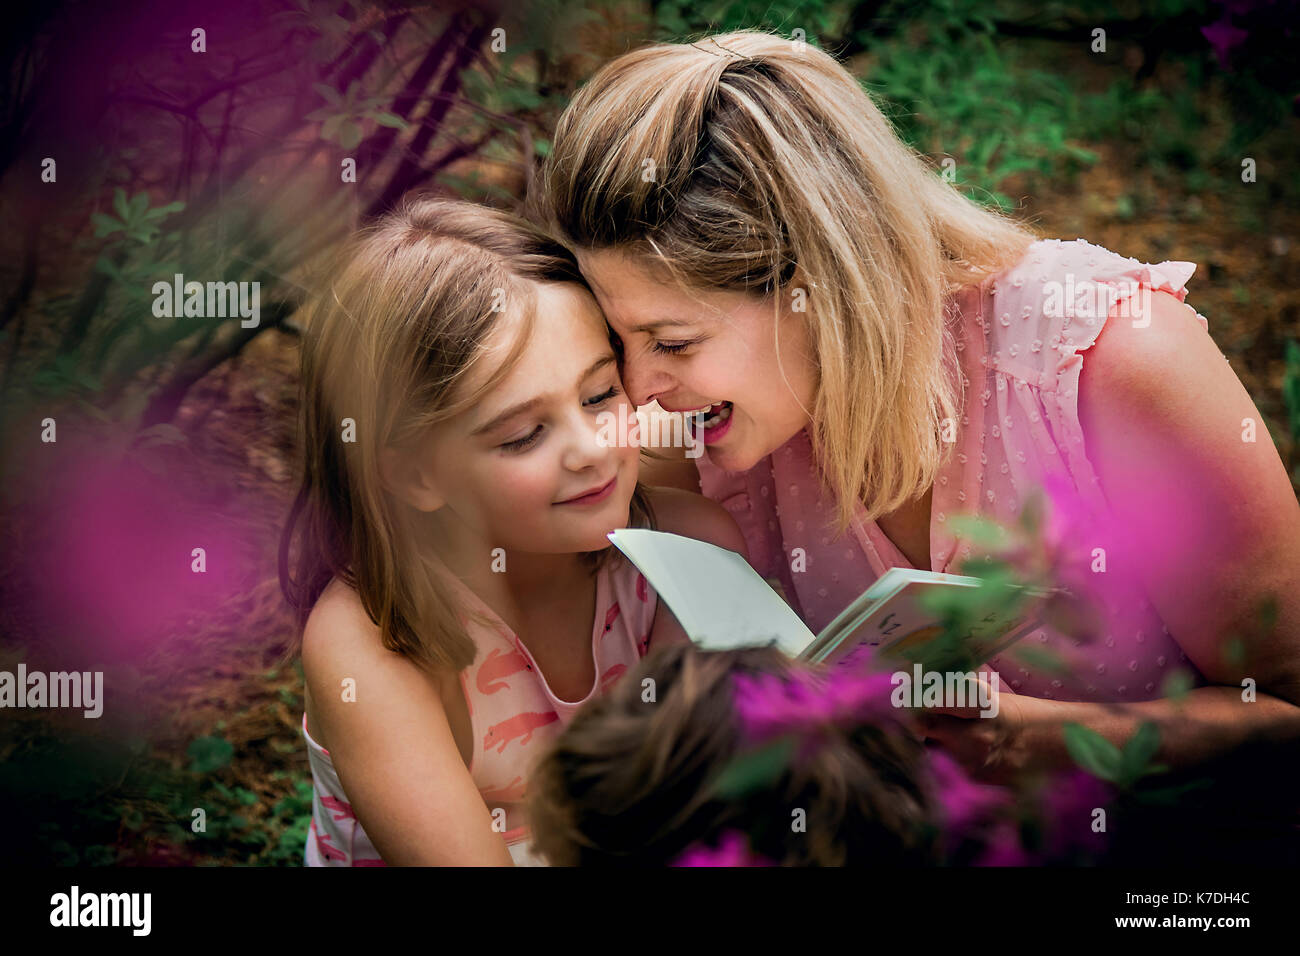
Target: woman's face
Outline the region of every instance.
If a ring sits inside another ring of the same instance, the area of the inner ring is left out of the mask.
[[[733,291],[687,290],[650,272],[649,263],[617,251],[578,251],[579,262],[601,308],[623,346],[622,376],[629,398],[637,407],[655,401],[666,411],[689,412],[712,407],[710,415],[725,418],[702,434],[711,463],[729,471],[746,471],[789,440],[809,423],[817,384],[816,365],[808,335],[807,313],[792,311],[793,298],[782,302],[780,317],[774,316],[772,301]]]

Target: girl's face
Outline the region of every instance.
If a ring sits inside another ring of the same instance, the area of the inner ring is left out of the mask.
[[[573,283],[537,283],[537,315],[528,345],[506,377],[476,405],[438,427],[420,459],[431,490],[436,519],[464,545],[529,552],[570,553],[608,548],[607,532],[628,525],[630,501],[638,476],[639,442],[635,410],[624,393],[604,319],[588,291]],[[468,374],[465,388],[476,388],[498,369],[514,344],[518,324],[506,320],[489,336],[487,353]]]
[[[693,411],[710,408],[709,416],[728,416],[701,434],[711,462],[727,471],[746,471],[787,442],[809,423],[817,385],[816,364],[807,329],[807,313],[792,311],[793,296],[775,320],[771,301],[736,292],[715,290],[689,292],[653,276],[644,263],[617,251],[579,251],[580,265],[605,316],[623,344],[622,375],[630,400],[638,406],[655,401],[666,411]]]

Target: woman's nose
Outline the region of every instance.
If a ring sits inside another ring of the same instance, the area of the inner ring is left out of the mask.
[[[622,366],[622,374],[623,382],[629,398],[635,407],[640,407],[648,404],[671,389],[673,383],[671,378],[661,370],[655,367],[653,362],[644,357],[640,357],[633,359],[625,359]]]

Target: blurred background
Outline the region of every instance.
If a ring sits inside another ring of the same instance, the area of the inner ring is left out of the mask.
[[[298,308],[333,244],[417,187],[517,209],[545,158],[556,119],[580,83],[607,59],[644,43],[750,26],[817,45],[841,58],[917,148],[972,198],[1026,218],[1045,238],[1082,238],[1143,261],[1188,260],[1199,264],[1188,295],[1255,401],[1298,489],[1300,482],[1300,320],[1297,148],[1300,84],[1293,66],[1300,0],[1100,2],[691,2],[373,3],[344,0],[246,0],[113,3],[49,1],[8,11],[0,70],[0,569],[0,669],[105,671],[104,716],[87,721],[78,710],[0,711],[0,805],[25,823],[7,833],[6,862],[69,865],[299,865],[311,812],[299,669],[288,656],[294,628],[276,584],[276,540],[294,490]],[[260,321],[155,315],[153,284],[180,274],[188,281],[260,282]],[[205,549],[206,573],[191,571],[195,547]],[[205,810],[206,832],[191,829],[193,808]]]

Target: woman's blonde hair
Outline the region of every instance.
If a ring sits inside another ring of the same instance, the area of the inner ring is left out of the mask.
[[[383,449],[410,447],[436,425],[474,405],[506,376],[525,346],[535,318],[536,282],[584,282],[571,252],[532,225],[513,215],[469,203],[416,197],[359,234],[340,252],[309,311],[302,344],[300,430],[303,458],[303,479],[280,544],[281,587],[302,625],[330,579],[336,576],[355,589],[387,648],[429,666],[462,669],[473,662],[475,647],[459,620],[456,602],[430,556],[421,513],[385,492],[379,469]],[[505,363],[475,390],[461,383],[484,353],[489,333],[509,317],[519,317],[521,330]],[[634,526],[654,524],[640,486],[632,497],[630,521]],[[584,556],[594,570],[609,554],[607,549]]]
[[[1036,237],[1026,226],[974,204],[934,174],[920,154],[904,143],[859,83],[832,57],[814,47],[756,31],[738,31],[686,44],[656,44],[609,61],[576,95],[560,119],[532,214],[571,247],[628,251],[689,288],[739,290],[772,298],[776,316],[799,268],[813,320],[809,324],[820,376],[810,432],[823,480],[835,497],[841,532],[861,501],[869,520],[891,512],[931,487],[945,456],[944,421],[956,424],[962,412],[949,295],[1015,264]]]

